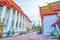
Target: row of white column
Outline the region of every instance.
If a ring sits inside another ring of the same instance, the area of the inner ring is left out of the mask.
[[[13,21],[15,22],[13,23],[13,28],[14,28],[14,30],[16,30],[16,23],[18,23],[17,28],[18,28],[18,30],[20,31],[20,30],[26,30],[27,27],[29,23],[28,23],[29,21],[26,19],[26,17],[24,16],[21,13],[18,13],[18,11],[16,9],[14,14],[14,20]],[[11,30],[11,23],[12,23],[12,20],[11,19],[12,19],[13,12],[14,10],[13,9],[10,9],[10,13],[9,13],[9,19],[8,19],[7,30]],[[5,14],[7,9],[7,6],[4,6],[2,7],[2,12],[0,18],[1,18],[1,22],[3,22],[4,17],[6,16]],[[17,14],[19,15],[17,16]],[[18,21],[18,22],[17,22]]]

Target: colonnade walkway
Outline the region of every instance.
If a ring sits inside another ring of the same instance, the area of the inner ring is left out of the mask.
[[[45,37],[41,34],[36,34],[36,32],[32,32],[34,33],[30,33],[21,35],[17,35],[12,37],[2,38],[0,40],[56,40],[58,39],[54,39],[46,37]]]

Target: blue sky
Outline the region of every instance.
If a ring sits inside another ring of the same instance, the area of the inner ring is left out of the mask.
[[[59,0],[14,0],[22,9],[26,15],[30,18],[31,21],[37,25],[39,22],[41,26],[41,19],[39,13],[39,5],[40,7],[43,6],[47,5],[47,3],[49,3],[54,2]]]

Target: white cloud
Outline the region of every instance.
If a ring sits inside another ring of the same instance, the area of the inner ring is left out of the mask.
[[[58,1],[58,0],[14,0],[23,10],[25,14],[27,14],[31,20],[35,23],[38,24],[38,21],[40,21],[40,24],[41,24],[41,19],[39,14],[39,6],[44,6],[47,5],[47,3],[50,3],[55,1]],[[46,2],[48,2],[46,3]]]

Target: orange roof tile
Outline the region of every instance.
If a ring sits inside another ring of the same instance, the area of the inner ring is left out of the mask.
[[[27,17],[26,13],[25,15],[24,13],[20,7],[12,0],[0,0],[0,4],[5,6],[9,6],[7,7],[12,8],[18,11],[27,18],[27,21],[28,19],[30,23],[30,19]]]
[[[49,7],[51,6],[43,6],[45,7],[41,7],[41,14],[51,14],[56,13]]]
[[[53,10],[60,11],[60,1],[56,2],[54,2],[50,4],[50,5]]]

